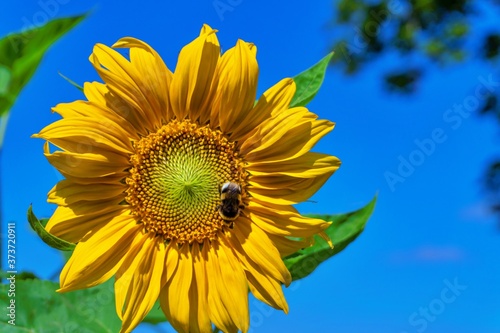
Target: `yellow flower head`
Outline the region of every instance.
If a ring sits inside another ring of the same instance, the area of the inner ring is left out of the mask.
[[[53,109],[63,117],[34,136],[47,140],[44,155],[66,177],[48,193],[48,201],[59,206],[45,227],[51,234],[78,244],[60,276],[61,292],[95,286],[115,276],[116,311],[122,320],[122,332],[128,332],[141,322],[158,299],[169,322],[180,332],[211,332],[212,324],[226,332],[248,331],[249,326],[248,289],[257,298],[275,308],[289,311],[280,284],[290,285],[291,277],[281,258],[309,245],[313,235],[320,233],[329,225],[326,221],[301,216],[291,205],[308,200],[341,164],[337,157],[309,152],[317,141],[333,129],[333,122],[319,119],[304,107],[288,107],[296,90],[293,79],[284,79],[264,93],[255,104],[258,72],[255,45],[240,40],[221,56],[216,31],[205,25],[197,38],[181,50],[174,74],[168,69],[158,54],[147,43],[131,38],[120,39],[113,48],[129,48],[129,61],[113,49],[101,44],[95,46],[90,60],[105,83],[91,82],[84,85],[86,99],[58,105]],[[50,153],[48,142],[61,149]]]

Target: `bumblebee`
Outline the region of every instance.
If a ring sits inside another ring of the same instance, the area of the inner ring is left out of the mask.
[[[221,202],[217,207],[218,212],[226,224],[232,229],[234,224],[234,220],[240,215],[241,211],[245,207],[242,202],[242,192],[241,187],[239,184],[232,182],[225,182],[219,190],[220,194],[220,198]]]

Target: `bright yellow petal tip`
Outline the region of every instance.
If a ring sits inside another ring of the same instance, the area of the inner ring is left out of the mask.
[[[318,235],[327,242],[331,249],[335,248],[334,247],[334,246],[330,238],[326,233],[322,231],[323,232],[319,232]]]

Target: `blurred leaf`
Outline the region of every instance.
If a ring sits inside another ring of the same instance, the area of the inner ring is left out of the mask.
[[[460,62],[465,60],[466,58],[466,52],[463,52],[465,51],[458,49],[454,49],[456,50],[450,50],[449,53],[451,59],[456,62]]]
[[[453,22],[453,23],[447,26],[446,28],[446,32],[449,37],[454,38],[462,38],[466,36],[468,34],[469,30],[469,25],[465,22]]]
[[[0,285],[0,298],[4,312],[4,320],[0,321],[0,331],[4,333],[11,333],[31,332],[42,333],[65,332],[96,333],[114,333],[120,330],[121,322],[116,313],[115,307],[113,282],[109,281],[101,285],[88,289],[59,294],[55,290],[59,288],[58,283],[36,279],[28,280],[15,279],[15,296],[9,297],[9,285],[4,284]],[[15,300],[15,327],[6,322],[11,319],[6,314],[10,311],[6,307],[11,304],[11,300]]]
[[[413,93],[416,89],[416,84],[421,75],[420,69],[411,69],[401,72],[395,72],[391,74],[387,74],[385,77],[386,88],[392,91],[396,91],[402,93]]]
[[[398,30],[397,35],[393,43],[396,48],[402,52],[405,53],[409,52],[415,48],[415,38],[416,28],[414,22],[400,22]]]
[[[32,29],[19,33],[12,34],[0,39],[0,116],[6,114],[14,103],[21,90],[33,75],[47,49],[58,39],[82,20],[86,15],[79,15],[79,16],[57,19],[51,21],[41,27]]]
[[[446,46],[441,40],[437,39],[433,39],[428,42],[425,47],[425,51],[429,57],[438,58],[446,51]]]
[[[494,193],[498,193],[500,189],[500,160],[498,160],[491,163],[488,167],[488,169],[485,174],[485,184],[488,190],[489,190]]]
[[[333,16],[330,24],[332,31],[334,51],[348,50],[349,57],[336,57],[333,61],[348,60],[341,63],[345,73],[349,76],[369,67],[365,65],[381,60],[387,67],[384,74],[386,86],[390,92],[401,93],[413,93],[422,76],[403,76],[397,77],[389,73],[394,70],[393,64],[399,67],[406,67],[409,61],[425,64],[422,59],[429,60],[442,66],[466,60],[471,52],[469,45],[473,44],[473,38],[470,32],[474,23],[471,18],[481,14],[477,11],[471,0],[454,1],[450,0],[421,0],[405,1],[381,0],[377,1],[359,0],[342,0],[334,3]],[[419,65],[421,74],[427,65]]]
[[[38,278],[34,273],[27,271],[21,271],[23,272],[18,272],[16,275],[16,280],[23,280],[32,279],[36,279]],[[4,279],[8,277],[10,277],[11,274],[7,273],[6,271],[0,270],[0,279]]]
[[[339,23],[343,23],[348,21],[351,19],[352,15],[365,7],[363,3],[359,1],[347,0],[342,0],[338,2],[337,10],[338,12],[338,16],[337,18]]]
[[[309,216],[323,219],[333,223],[325,230],[335,246],[332,250],[327,243],[318,236],[315,236],[315,242],[313,246],[301,250],[291,255],[284,258],[284,261],[291,274],[294,281],[305,277],[314,271],[319,264],[343,250],[348,245],[356,239],[363,230],[374,209],[376,201],[375,196],[370,203],[359,210],[345,214],[329,215],[309,215]]]
[[[34,214],[32,210],[31,204],[27,213],[28,220],[32,228],[43,241],[50,246],[57,249],[64,251],[71,251],[75,248],[75,244],[68,242],[57,237],[53,235],[46,231],[44,227]]]
[[[340,63],[344,65],[344,69],[347,74],[351,74],[355,72],[359,69],[358,67],[362,61],[358,59],[358,55],[356,54],[356,50],[351,50],[350,46],[344,39],[335,44],[332,49],[333,55],[331,61],[332,62]]]
[[[9,87],[11,79],[11,73],[9,69],[5,66],[1,64],[0,65],[0,96],[6,95],[9,88]]]
[[[492,33],[485,37],[483,44],[483,51],[484,55],[487,59],[491,59],[495,58],[499,55],[500,51],[500,35],[495,33]]]
[[[480,111],[480,114],[484,114],[496,111],[498,106],[498,100],[497,96],[491,93],[486,97],[486,100]]]
[[[294,82],[296,83],[297,89],[289,107],[303,106],[307,105],[314,97],[317,93],[323,82],[326,69],[334,53],[330,53],[322,59],[317,63],[305,71],[299,74],[293,78]]]

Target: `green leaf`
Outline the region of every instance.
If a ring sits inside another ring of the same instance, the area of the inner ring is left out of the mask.
[[[50,246],[57,249],[64,251],[71,251],[75,248],[75,244],[68,242],[57,237],[53,235],[46,231],[46,230],[40,221],[35,215],[32,210],[31,204],[27,213],[28,220],[32,228],[43,241]]]
[[[165,315],[161,309],[159,300],[158,299],[150,311],[147,315],[143,320],[144,323],[157,324],[167,322]]]
[[[316,267],[324,261],[340,252],[360,235],[373,211],[376,203],[376,197],[374,197],[371,202],[364,207],[356,211],[344,214],[332,215],[308,215],[311,217],[320,218],[333,223],[325,230],[335,247],[332,250],[327,243],[318,236],[315,236],[315,242],[313,246],[301,250],[285,258],[284,261],[291,274],[294,281],[305,277],[312,273]]]
[[[327,66],[333,56],[333,52],[331,52],[317,63],[305,71],[299,74],[293,78],[296,84],[297,89],[293,98],[289,107],[303,106],[307,105],[314,97],[317,93],[323,82]]]
[[[36,279],[37,277],[35,274],[29,271],[21,271],[16,274],[16,280]],[[11,274],[6,271],[2,270],[0,270],[0,279],[6,279],[6,278],[11,276]]]
[[[0,321],[0,332],[10,333],[31,332],[43,333],[62,332],[103,333],[114,333],[120,330],[121,322],[116,313],[115,307],[113,282],[109,281],[101,285],[88,289],[59,294],[54,291],[59,288],[58,283],[36,279],[26,280],[15,279],[15,295],[9,296],[9,290],[12,290],[11,283],[0,285],[0,302],[4,311],[4,319]],[[7,322],[12,319],[6,315],[11,311],[6,307],[11,305],[11,300],[15,300],[15,327]]]
[[[5,66],[0,64],[0,96],[7,94],[11,79],[11,73],[9,69]]]
[[[77,16],[52,20],[43,26],[18,33],[8,35],[0,40],[0,116],[6,114],[14,103],[21,90],[33,75],[47,49],[58,39],[82,20],[86,15]]]

